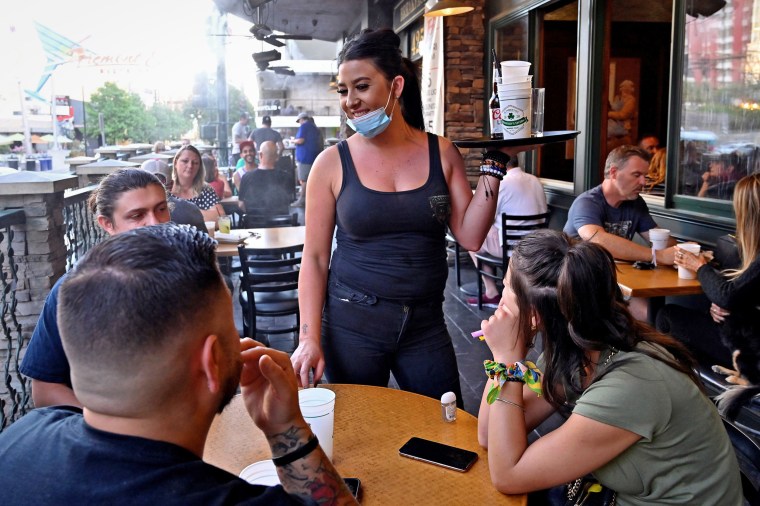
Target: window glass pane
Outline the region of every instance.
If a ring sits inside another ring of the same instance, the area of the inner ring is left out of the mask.
[[[685,51],[681,132],[680,137],[680,163],[676,193],[727,202],[732,199],[734,185],[738,179],[759,169],[760,157],[760,1],[722,1],[686,0]]]

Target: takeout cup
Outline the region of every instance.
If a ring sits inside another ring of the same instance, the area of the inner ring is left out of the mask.
[[[281,483],[276,470],[276,468],[272,460],[264,460],[252,464],[243,469],[239,475],[242,479],[251,484],[266,486],[275,486]]]
[[[300,408],[305,421],[309,424],[312,431],[318,438],[320,446],[328,458],[332,461],[333,451],[333,436],[334,428],[335,392],[326,388],[319,388],[316,387],[303,389],[298,391]]]
[[[659,250],[666,249],[667,247],[670,235],[670,230],[666,229],[658,228],[654,228],[649,230],[649,239],[651,240],[652,244],[654,250]]]
[[[216,222],[212,221],[206,221],[205,224],[207,231],[208,235],[213,238],[215,232]]]
[[[517,60],[510,60],[501,62],[502,76],[528,76],[531,63],[529,62]]]
[[[501,76],[501,84],[506,84],[521,83],[528,82],[528,83],[532,82],[532,75],[513,75],[511,76]]]
[[[700,251],[701,247],[698,243],[682,243],[677,246],[678,248],[696,255],[698,255]],[[694,279],[697,277],[695,272],[680,266],[678,268],[678,274],[679,278],[684,279]]]
[[[531,82],[520,82],[522,83],[498,84],[497,87],[498,93],[505,92],[520,90],[531,89]]]
[[[498,93],[501,109],[502,133],[504,139],[512,139],[529,138],[531,135],[531,89],[525,89]]]

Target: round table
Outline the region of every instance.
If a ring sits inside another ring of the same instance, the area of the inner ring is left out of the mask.
[[[335,390],[336,396],[333,463],[342,476],[360,478],[362,485],[361,503],[365,505],[412,504],[449,504],[526,505],[527,499],[525,495],[507,496],[497,492],[491,483],[486,451],[479,446],[477,439],[477,419],[463,410],[457,410],[457,421],[449,423],[442,421],[440,401],[401,390],[357,385],[327,384],[320,387]],[[203,460],[237,475],[250,463],[271,458],[270,449],[260,430],[254,425],[246,411],[241,396],[236,396],[229,407],[213,421],[206,443]],[[467,472],[462,473],[399,456],[398,450],[412,435],[477,452],[480,458]]]

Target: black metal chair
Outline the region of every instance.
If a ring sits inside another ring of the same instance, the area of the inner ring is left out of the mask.
[[[749,505],[760,505],[760,446],[733,423],[723,418],[724,427],[726,430],[735,452],[741,473],[742,487],[745,503]]]
[[[461,278],[460,255],[460,247],[456,239],[453,235],[450,230],[447,229],[445,238],[446,244],[446,250],[453,255],[456,280],[457,287],[461,287]]]
[[[293,247],[272,249],[267,250],[238,247],[241,270],[239,301],[243,310],[243,335],[256,338],[269,345],[268,335],[294,333],[294,343],[297,347],[299,326],[298,293],[297,289],[303,245]],[[274,325],[263,328],[256,324],[258,317],[275,317]],[[295,325],[287,323],[280,325],[276,318],[295,315]]]
[[[241,219],[241,228],[264,228],[287,227],[298,225],[298,213],[284,214],[262,214],[254,212],[246,212]]]
[[[544,228],[548,228],[550,212],[531,215],[508,215],[503,212],[501,216],[502,224],[502,256],[498,257],[485,253],[476,253],[476,269],[478,276],[477,284],[478,288],[478,309],[482,310],[483,283],[480,275],[496,280],[497,285],[501,283],[508,267],[509,259],[509,253],[514,247],[513,243],[532,231]],[[507,223],[511,221],[532,221],[535,223],[517,225]],[[482,268],[487,265],[492,268],[492,271],[487,271]]]

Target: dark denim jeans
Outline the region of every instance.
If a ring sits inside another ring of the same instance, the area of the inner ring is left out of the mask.
[[[463,407],[457,362],[453,346],[445,325],[442,308],[442,299],[429,300],[421,303],[406,303],[379,298],[349,287],[331,277],[328,283],[328,294],[323,312],[322,343],[325,358],[327,379],[334,383],[350,383],[387,387],[391,370],[401,389],[439,399],[444,392],[451,391],[457,395],[457,406]]]

